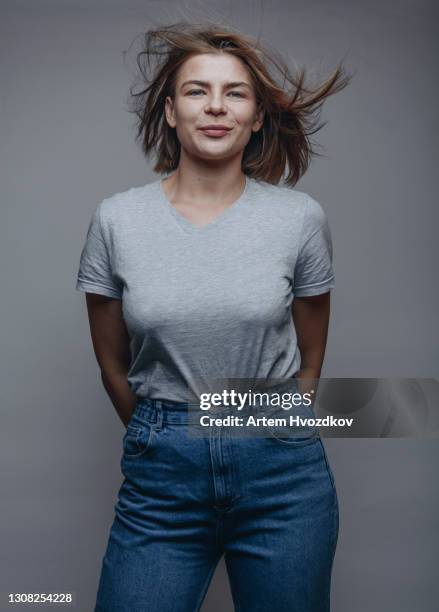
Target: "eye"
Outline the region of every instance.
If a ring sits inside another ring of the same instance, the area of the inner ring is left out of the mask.
[[[193,94],[204,93],[204,91],[200,89],[196,89],[198,90],[189,90],[191,91],[187,92],[187,95],[191,96]],[[230,95],[239,97],[243,97],[245,96],[241,93],[237,91],[236,91],[229,92]]]

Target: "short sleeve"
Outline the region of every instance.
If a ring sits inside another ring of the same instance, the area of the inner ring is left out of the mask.
[[[315,200],[307,195],[306,205],[299,249],[294,272],[294,288],[293,292],[296,297],[302,297],[323,294],[335,287],[335,279],[332,262],[333,254],[331,234],[326,214],[321,205]]]
[[[101,202],[95,209],[90,222],[87,233],[85,242],[80,256],[80,260],[76,283],[76,290],[86,292],[99,294],[118,299],[122,299],[122,290],[120,285],[114,277],[111,268],[111,260],[109,246],[106,242],[102,225],[101,216],[101,210],[103,202]]]

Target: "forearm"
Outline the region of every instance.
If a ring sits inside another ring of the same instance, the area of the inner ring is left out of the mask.
[[[120,370],[122,371],[107,373],[101,371],[101,376],[104,387],[112,402],[120,419],[126,427],[131,417],[136,405],[137,399],[131,390],[127,380],[127,372]]]
[[[297,337],[297,341],[300,352],[301,360],[301,365],[300,369],[295,376],[300,382],[299,386],[307,391],[316,387],[321,373],[325,352],[329,320],[330,300],[329,292],[325,294],[295,299],[293,303],[293,316]]]
[[[301,357],[301,365],[300,369],[295,376],[299,381],[299,391],[302,393],[311,393],[312,398],[315,398],[317,391],[318,382],[320,377],[323,364],[325,349],[325,345],[315,342],[309,346],[302,334],[302,346],[299,346]]]
[[[313,390],[312,397],[313,395],[313,400],[317,391],[318,380],[320,376],[320,368],[312,367],[303,367],[295,374],[295,378],[299,379],[298,386],[300,393],[309,393]]]

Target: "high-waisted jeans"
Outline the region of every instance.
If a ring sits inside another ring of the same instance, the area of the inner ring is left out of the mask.
[[[124,435],[121,468],[124,477],[115,507],[115,515],[102,565],[95,612],[194,612],[199,610],[219,559],[224,555],[236,612],[329,612],[331,574],[338,536],[339,514],[334,478],[319,434],[299,439],[284,439],[271,436],[241,438],[229,435],[220,427],[210,428],[205,437],[189,435],[187,405],[140,398]]]

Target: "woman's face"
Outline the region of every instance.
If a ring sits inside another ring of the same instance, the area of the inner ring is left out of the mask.
[[[261,128],[263,120],[263,111],[258,109],[252,84],[247,68],[240,60],[226,53],[210,53],[192,56],[181,66],[176,76],[175,98],[167,97],[165,105],[166,118],[169,125],[175,128],[183,151],[192,156],[210,160],[222,160],[235,156],[243,151],[253,133]],[[209,125],[222,125],[230,129],[225,132],[207,132],[204,128]]]

